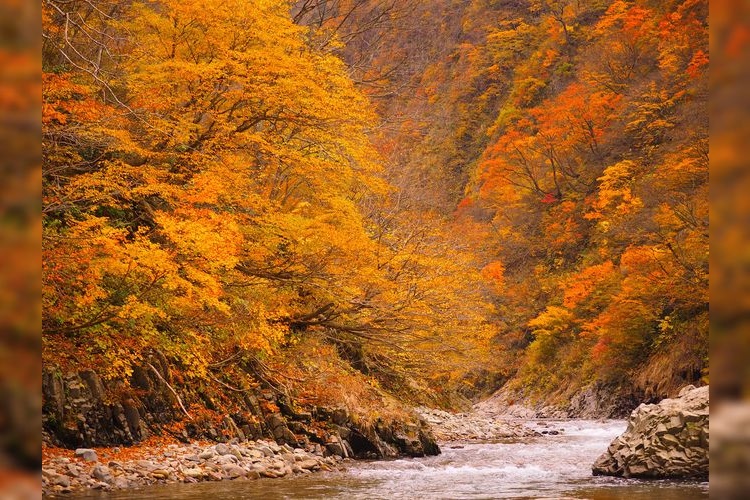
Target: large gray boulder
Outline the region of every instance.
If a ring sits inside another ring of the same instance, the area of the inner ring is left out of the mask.
[[[681,390],[677,398],[664,400],[657,404],[642,404],[631,413],[626,431],[612,442],[607,451],[596,460],[592,467],[594,475],[604,475],[643,478],[708,478],[709,422],[709,386],[699,387],[687,386]]]

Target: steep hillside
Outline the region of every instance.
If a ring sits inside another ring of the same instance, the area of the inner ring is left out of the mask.
[[[402,188],[423,206],[448,216],[462,227],[484,273],[495,281],[493,363],[487,367],[488,388],[508,380],[516,390],[546,400],[567,400],[571,393],[591,385],[609,387],[634,400],[665,397],[686,383],[704,380],[708,369],[708,244],[707,1],[509,1],[431,2],[429,12],[414,8],[415,15],[387,40],[385,62],[403,53],[403,68],[382,85],[391,92],[377,101],[384,123],[377,143]]]
[[[158,414],[152,421],[163,424],[205,413],[216,422],[231,413],[248,422],[258,421],[257,410],[232,393],[271,391],[269,406],[260,415],[274,414],[279,397],[305,406],[343,406],[366,422],[400,417],[407,402],[456,405],[456,387],[466,373],[480,368],[490,357],[487,286],[459,236],[447,236],[439,217],[402,201],[400,190],[389,181],[369,134],[377,124],[370,102],[355,85],[337,51],[343,35],[330,35],[330,48],[311,27],[294,24],[287,1],[242,2],[56,2],[44,2],[43,347],[46,429],[57,434],[91,435],[76,410],[88,397],[111,413],[119,404]],[[152,407],[143,370],[155,379],[174,412]],[[103,380],[86,389],[78,379]],[[444,253],[445,241],[452,241],[452,254]]]
[[[47,0],[43,8],[43,359],[45,366],[45,429],[64,441],[67,432],[93,435],[76,419],[79,406],[110,419],[134,408],[168,433],[210,435],[228,414],[271,435],[279,412],[296,419],[341,406],[364,433],[382,421],[409,420],[411,404],[456,408],[504,386],[509,393],[547,404],[569,400],[574,393],[604,391],[630,403],[667,396],[681,386],[707,379],[708,295],[707,1],[501,0],[316,0],[105,2]]]

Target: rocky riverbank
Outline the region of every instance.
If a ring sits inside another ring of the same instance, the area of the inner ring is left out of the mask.
[[[272,441],[260,440],[240,443],[208,443],[145,445],[125,449],[117,447],[111,448],[66,450],[62,449],[46,449],[42,467],[42,485],[44,495],[60,494],[85,489],[132,489],[160,483],[193,483],[203,481],[238,480],[252,480],[262,478],[277,478],[295,474],[305,474],[321,470],[334,470],[344,459],[315,443],[306,449],[277,444]]]
[[[350,402],[348,407],[338,402],[299,400],[261,376],[250,377],[251,367],[231,378],[225,369],[226,383],[214,376],[203,383],[187,384],[161,353],[153,352],[127,379],[107,380],[92,370],[66,370],[50,366],[43,373],[43,481],[46,494],[89,488],[113,489],[139,487],[159,482],[192,482],[208,480],[278,477],[329,468],[348,458],[378,458],[413,457],[439,454],[440,450],[426,422],[404,405],[377,415]]]
[[[349,407],[302,403],[268,384],[249,388],[237,388],[217,380],[217,384],[177,384],[165,356],[154,354],[141,366],[136,366],[130,379],[107,381],[91,370],[69,371],[64,375],[60,369],[50,368],[43,372],[43,442],[49,446],[72,449],[94,447],[133,446],[153,437],[169,436],[184,443],[206,440],[216,442],[272,440],[281,445],[307,449],[314,445],[318,445],[341,457],[380,458],[439,454],[439,450],[425,422],[404,406],[401,411],[384,412],[376,418],[365,415],[354,404]]]
[[[421,407],[416,409],[421,416],[430,426],[434,435],[439,442],[470,441],[491,441],[501,439],[523,437],[540,435],[540,433],[523,424],[523,422],[506,418],[494,412],[475,406],[474,411],[463,413],[451,413],[440,410]]]
[[[699,387],[687,386],[681,390],[677,398],[663,400],[658,404],[642,404],[632,412],[625,432],[611,443],[606,452],[597,459],[592,468],[594,475],[604,475],[647,478],[708,478],[709,420],[709,386]]]

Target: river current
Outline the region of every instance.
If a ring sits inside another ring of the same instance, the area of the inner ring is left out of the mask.
[[[540,431],[556,431],[560,434],[487,443],[450,443],[441,445],[442,454],[435,457],[378,461],[349,461],[343,471],[319,473],[282,479],[264,479],[253,481],[233,481],[155,486],[137,490],[113,492],[94,492],[74,495],[67,498],[128,500],[146,498],[150,500],[173,499],[181,500],[226,499],[336,499],[359,500],[392,499],[589,499],[594,500],[649,499],[686,500],[708,498],[708,482],[644,481],[591,476],[591,464],[624,429],[626,424],[621,420],[598,421],[571,420],[530,422],[526,424]]]

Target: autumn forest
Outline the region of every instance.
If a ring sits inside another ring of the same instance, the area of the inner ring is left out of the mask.
[[[43,363],[61,372],[93,370],[106,383],[111,401],[139,394],[132,380],[142,366],[164,373],[157,360],[169,365],[177,432],[181,417],[210,420],[241,411],[234,394],[257,387],[284,394],[298,406],[343,405],[364,421],[399,413],[406,404],[456,410],[501,388],[534,402],[559,403],[588,388],[600,387],[628,402],[664,398],[684,385],[708,383],[708,0],[102,0],[43,0]]]

